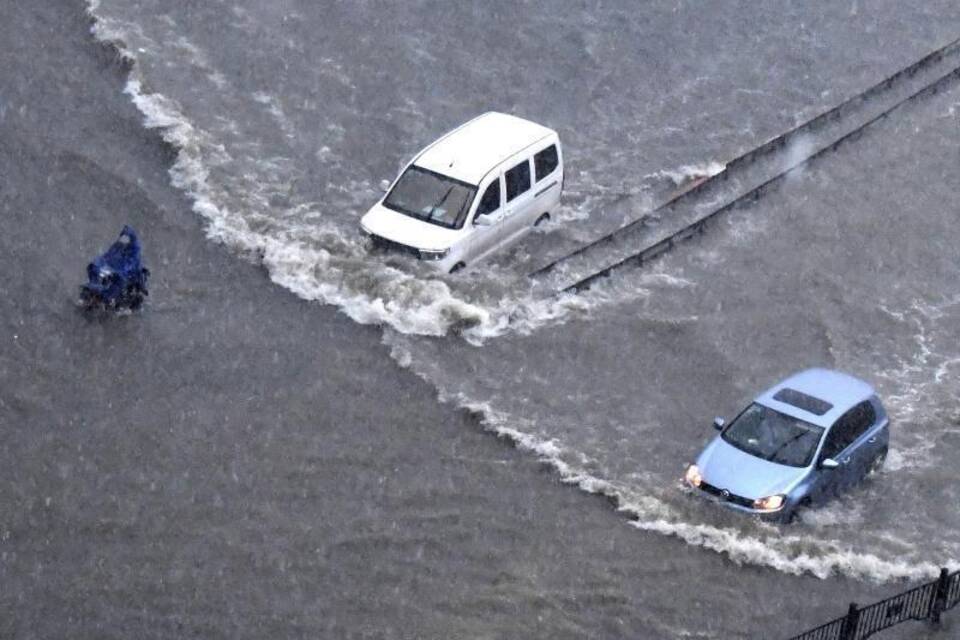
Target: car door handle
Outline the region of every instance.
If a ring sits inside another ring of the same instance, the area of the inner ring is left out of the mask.
[[[850,463],[851,459],[850,457],[845,457],[847,458],[842,459],[843,464],[848,464]]]
[[[867,441],[871,444],[873,444],[877,442],[877,438],[876,437],[872,437]]]

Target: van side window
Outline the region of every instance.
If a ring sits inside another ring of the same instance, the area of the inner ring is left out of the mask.
[[[518,164],[505,173],[506,183],[506,198],[507,202],[512,200],[524,192],[530,189],[531,185],[529,160],[525,160]]]
[[[475,217],[488,214],[497,210],[500,206],[501,195],[500,190],[500,179],[498,178],[489,184],[480,201],[476,212]]]
[[[558,157],[556,145],[552,145],[534,155],[535,173],[535,179],[538,182],[553,172],[558,167]]]

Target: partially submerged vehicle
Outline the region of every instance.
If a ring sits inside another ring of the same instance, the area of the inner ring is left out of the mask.
[[[80,286],[80,304],[86,309],[137,309],[142,305],[144,297],[148,295],[147,284],[150,272],[141,263],[141,248],[135,231],[129,226],[124,226],[118,238],[107,251],[93,260],[87,267],[88,282]]]
[[[559,204],[564,178],[561,146],[556,132],[533,122],[507,114],[489,112],[476,118],[440,138],[415,156],[392,185],[384,184],[386,195],[363,216],[360,226],[377,247],[430,262],[439,269],[452,272],[473,264],[520,238],[534,226],[548,220]]]
[[[720,417],[713,423],[720,432],[686,471],[685,481],[701,495],[732,509],[783,521],[792,520],[798,508],[817,504],[861,481],[866,475],[882,466],[888,452],[889,424],[887,414],[874,390],[868,383],[840,372],[822,369],[811,369],[796,374],[764,392],[727,426]]]

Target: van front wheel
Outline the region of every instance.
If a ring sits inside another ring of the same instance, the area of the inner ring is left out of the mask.
[[[464,262],[458,262],[450,269],[449,273],[452,274],[457,272],[461,270],[466,266]]]
[[[534,227],[538,227],[542,224],[550,220],[550,213],[543,213],[536,221],[534,224]]]

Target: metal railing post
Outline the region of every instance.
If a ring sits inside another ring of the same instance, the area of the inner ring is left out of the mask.
[[[939,576],[931,603],[929,616],[929,620],[932,625],[939,625],[941,614],[945,609],[949,586],[949,574],[947,568],[942,568]]]
[[[814,638],[821,640],[862,640],[861,631],[870,636],[879,631],[911,620],[924,622],[932,627],[939,627],[943,613],[960,604],[960,571],[950,574],[947,568],[943,568],[936,579],[860,609],[856,603],[851,603],[847,614],[790,639],[803,640]]]
[[[856,603],[851,603],[847,614],[841,629],[840,640],[854,640],[859,620],[859,610]]]

